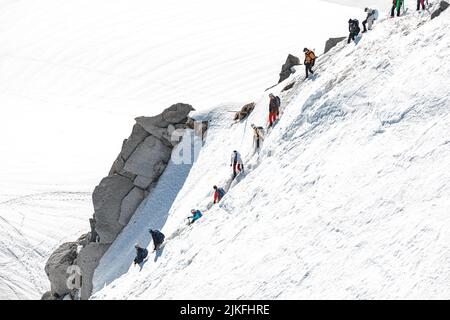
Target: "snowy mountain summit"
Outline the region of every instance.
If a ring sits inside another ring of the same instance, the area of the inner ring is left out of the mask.
[[[450,91],[450,18],[450,9],[431,21],[428,14],[411,12],[404,17],[379,19],[373,30],[364,34],[357,44],[343,42],[317,59],[314,76],[305,81],[302,69],[256,99],[255,110],[245,119],[235,124],[230,112],[241,106],[223,105],[205,112],[193,112],[192,117],[209,121],[207,136],[193,166],[181,175],[173,157],[156,185],[102,258],[93,277],[93,299],[289,299],[332,298],[356,299],[391,298],[450,298]],[[260,153],[254,153],[252,125],[267,127],[269,92],[281,97],[280,120],[265,134]],[[232,180],[229,158],[234,149],[242,155],[245,171]],[[148,228],[159,228],[166,236],[165,245],[154,253]],[[147,247],[150,255],[140,267],[133,264],[136,242]],[[212,205],[214,185],[225,187],[228,192],[219,203]],[[185,224],[192,208],[199,209],[204,215],[192,225]]]

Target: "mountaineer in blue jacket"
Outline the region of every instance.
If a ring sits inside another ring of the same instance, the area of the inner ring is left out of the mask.
[[[188,223],[191,224],[193,223],[202,217],[202,213],[199,210],[193,209],[191,210],[192,216],[187,218],[188,220],[191,219],[193,220]]]
[[[148,254],[148,250],[145,248],[140,247],[138,243],[137,242],[135,246],[136,252],[136,257],[134,260],[134,265],[142,263],[147,256]]]

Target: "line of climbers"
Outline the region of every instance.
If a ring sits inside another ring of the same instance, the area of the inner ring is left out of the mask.
[[[269,113],[267,130],[273,127],[276,123],[280,116],[281,99],[270,92],[269,97]],[[244,165],[241,155],[237,150],[232,151],[230,167],[232,167],[232,181],[236,178],[239,173],[244,172]],[[264,128],[251,123],[253,131],[253,146],[254,154],[260,152],[264,138]],[[305,47],[303,51],[305,55],[304,63],[306,76],[305,80],[309,78],[309,74],[314,74],[313,68],[317,57],[313,51]],[[373,25],[378,16],[378,11],[367,7],[363,10],[367,15],[365,20],[362,22],[363,28],[362,33],[366,33],[368,30],[372,30]],[[358,19],[349,19],[349,32],[348,43],[355,40],[361,31]],[[163,233],[157,230],[149,229],[154,245],[154,251],[158,250],[164,241],[165,237]],[[135,246],[136,252],[136,257],[133,263],[139,264],[144,261],[148,254],[148,250],[141,247],[137,242]],[[219,203],[226,193],[225,189],[214,185],[213,188],[214,191],[213,202],[215,204]],[[191,209],[191,216],[187,217],[188,221],[188,226],[192,224],[203,216],[202,212],[197,209]],[[400,16],[400,10],[405,0],[393,0],[393,4],[390,17],[394,17],[395,10],[397,10],[397,16]],[[425,0],[417,0],[417,10],[420,10],[420,6],[425,11]]]
[[[373,24],[376,19],[377,21],[378,15],[378,10],[365,7],[365,11],[367,15],[365,20],[362,22],[363,28],[362,34],[372,29]],[[348,23],[349,25],[349,32],[348,43],[355,40],[360,33],[361,29],[359,25],[359,21],[356,19],[349,19]],[[405,8],[405,0],[393,0],[390,15],[391,19],[395,17],[395,13],[398,18],[401,14],[402,7],[403,9],[403,13],[407,13],[407,8]],[[417,11],[423,10],[427,10],[425,3],[425,0],[417,0]],[[429,5],[427,0],[426,0],[426,4]]]
[[[276,122],[280,114],[281,99],[270,92],[269,97],[269,123],[268,128],[271,128]],[[241,154],[236,150],[234,150],[231,155],[230,167],[232,167],[232,180],[234,180],[238,174],[244,172],[244,166]],[[261,149],[264,136],[264,128],[253,124],[251,126],[253,130],[253,143],[254,153],[259,152]],[[159,250],[166,236],[158,230],[149,229],[154,245],[154,251]],[[148,251],[146,248],[142,248],[137,242],[135,245],[136,252],[136,256],[134,260],[134,264],[142,264],[148,255]],[[213,203],[215,204],[219,203],[226,193],[224,188],[213,185],[214,194]],[[197,209],[191,209],[191,216],[187,217],[188,221],[188,225],[190,225],[202,217],[203,215],[201,211]],[[305,48],[305,56],[310,57],[310,61],[305,58],[305,65],[308,64],[310,69],[314,63],[315,55],[311,55],[312,51],[310,51]]]

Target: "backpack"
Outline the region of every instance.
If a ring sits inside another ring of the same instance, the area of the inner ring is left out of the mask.
[[[281,99],[277,96],[276,95],[276,100],[279,108],[281,105]]]
[[[374,9],[376,10],[372,10],[372,13],[374,20],[377,20],[379,16],[378,10]]]
[[[163,243],[165,238],[164,234],[157,230],[154,230],[154,236],[157,243]]]
[[[259,138],[264,138],[264,128],[260,126],[255,128]]]
[[[218,190],[217,190],[220,197],[221,198],[223,198],[225,195],[226,194],[223,188],[218,188]]]
[[[316,59],[316,56],[314,52],[310,50],[308,54],[310,58],[312,61]]]

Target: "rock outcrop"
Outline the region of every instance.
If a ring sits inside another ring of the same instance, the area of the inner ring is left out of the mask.
[[[297,57],[291,54],[289,54],[286,60],[285,64],[283,64],[280,74],[279,83],[287,79],[290,75],[294,73],[295,71],[293,67],[301,64],[300,59]]]
[[[45,271],[50,281],[51,285],[51,296],[47,293],[45,296],[46,300],[56,299],[64,296],[70,293],[70,290],[67,285],[67,281],[69,276],[68,272],[68,268],[76,263],[78,243],[76,242],[69,242],[63,244],[56,249],[52,254],[48,260],[45,266]]]
[[[336,38],[332,38],[328,39],[325,45],[325,48],[324,53],[326,53],[336,46],[339,43],[346,39],[346,37],[338,37]]]
[[[437,17],[450,6],[450,4],[449,3],[445,1],[441,1],[438,9],[435,10],[431,15],[431,19],[433,19]]]
[[[107,177],[103,178],[100,183],[95,189],[92,196],[94,209],[94,214],[90,221],[91,231],[76,241],[63,244],[51,255],[44,269],[51,283],[51,291],[44,294],[43,299],[59,299],[72,292],[67,287],[68,267],[76,264],[81,270],[81,278],[80,299],[88,299],[92,292],[92,280],[94,272],[104,254],[122,230],[128,223],[138,207],[150,192],[165,169],[170,160],[173,147],[180,142],[179,135],[171,135],[176,129],[194,128],[203,130],[208,128],[208,123],[202,122],[201,126],[195,125],[195,120],[188,117],[189,113],[194,110],[191,105],[178,103],[165,110],[159,115],[152,117],[141,117],[137,118],[130,137],[123,142],[121,151],[114,162]],[[83,248],[77,252],[78,247]]]
[[[289,84],[283,88],[281,92],[284,92],[289,90],[293,88],[295,84],[295,82],[293,82]]]
[[[234,120],[240,121],[248,117],[250,114],[254,109],[256,105],[254,102],[244,105],[241,109],[241,110],[235,113]]]

